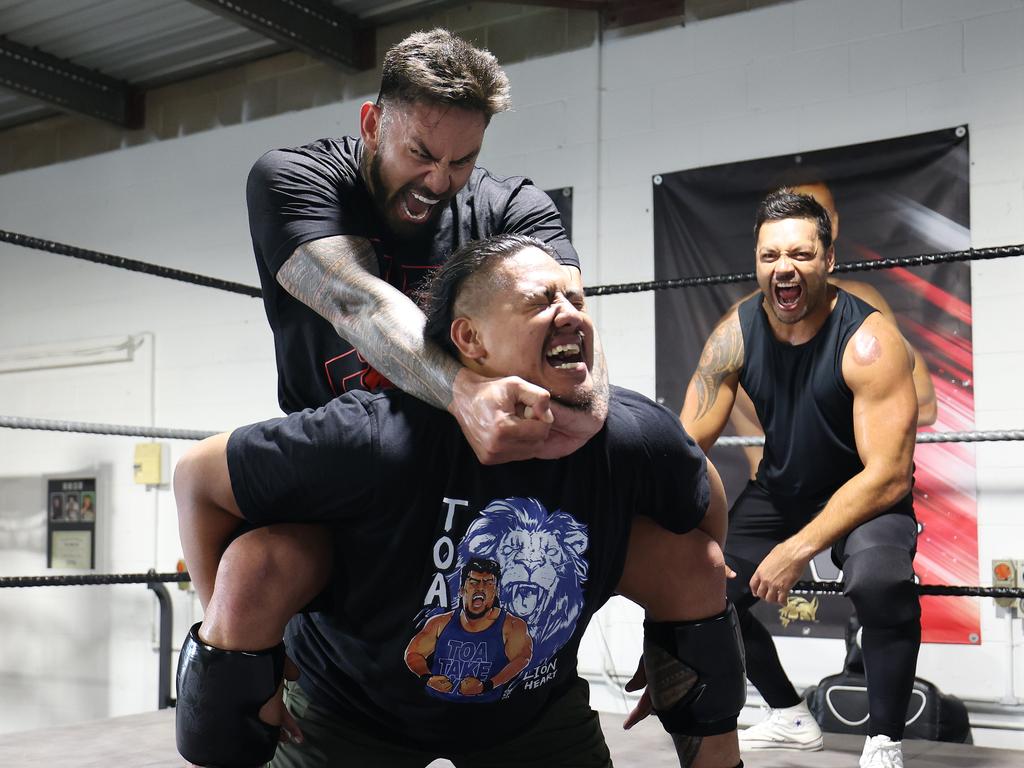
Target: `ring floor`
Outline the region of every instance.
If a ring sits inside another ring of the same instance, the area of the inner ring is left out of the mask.
[[[131,768],[183,768],[183,760],[177,755],[174,743],[172,709],[48,729],[0,735],[0,766],[16,768],[108,768],[113,765]],[[669,740],[656,721],[646,721],[629,732],[621,730],[622,715],[601,713],[601,719],[616,768],[671,768],[678,765]],[[1024,764],[1024,751],[983,748],[967,745],[922,741],[907,741],[904,745],[905,765],[909,768],[1017,768]],[[825,734],[825,751],[812,753],[792,753],[754,752],[743,755],[746,768],[854,768],[863,744],[863,737]],[[452,764],[438,759],[429,768],[442,768]]]

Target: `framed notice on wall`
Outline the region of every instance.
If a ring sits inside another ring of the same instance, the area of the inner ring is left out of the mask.
[[[96,492],[96,477],[52,479],[47,481],[47,567],[56,568],[91,569],[95,567],[95,530],[97,503]]]

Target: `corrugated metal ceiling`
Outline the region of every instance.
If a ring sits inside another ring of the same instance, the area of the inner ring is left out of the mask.
[[[224,68],[286,50],[284,45],[186,0],[0,0],[0,34],[13,42],[29,46],[144,89]],[[333,0],[332,5],[375,26],[393,19],[423,13],[451,3],[431,0]],[[50,105],[0,87],[0,128],[57,113],[56,109]]]

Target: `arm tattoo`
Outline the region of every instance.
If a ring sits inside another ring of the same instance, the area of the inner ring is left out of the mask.
[[[742,336],[738,321],[730,318],[713,331],[704,349],[697,370],[694,375],[694,382],[697,394],[697,411],[696,418],[701,418],[710,411],[717,399],[718,393],[723,381],[742,367],[744,350]]]
[[[402,390],[438,408],[445,409],[451,403],[453,382],[461,366],[446,352],[422,337],[426,318],[413,301],[379,277],[376,256],[370,243],[362,238],[340,236],[313,241],[300,246],[278,272],[278,282],[293,296],[311,308],[332,324],[339,335],[359,350],[369,363]]]

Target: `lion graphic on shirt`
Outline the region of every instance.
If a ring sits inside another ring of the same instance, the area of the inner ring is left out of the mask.
[[[491,501],[470,525],[458,548],[458,563],[448,583],[453,602],[457,599],[461,566],[473,556],[496,560],[501,567],[499,597],[502,607],[526,622],[533,642],[533,655],[530,668],[536,668],[554,656],[572,635],[583,609],[583,585],[587,579],[588,564],[583,556],[588,546],[587,527],[562,510],[550,514],[538,500],[530,498],[509,498]]]

